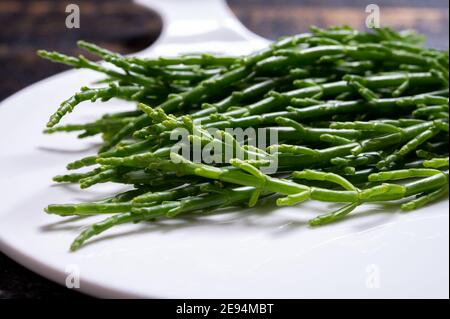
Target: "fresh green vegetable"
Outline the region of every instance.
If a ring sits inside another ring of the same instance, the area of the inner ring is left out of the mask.
[[[45,133],[78,132],[80,139],[99,135],[103,141],[98,153],[68,164],[68,170],[84,169],[55,177],[53,181],[63,183],[78,183],[82,189],[108,182],[130,185],[128,191],[100,201],[74,204],[49,205],[45,212],[62,216],[109,215],[106,219],[87,228],[73,242],[71,249],[76,250],[92,237],[120,224],[173,218],[185,214],[203,214],[243,204],[257,206],[263,196],[275,201],[278,206],[294,205],[309,200],[342,203],[342,208],[310,220],[310,226],[317,226],[343,219],[367,203],[395,201],[404,212],[416,209],[445,197],[448,192],[448,145],[449,139],[448,52],[421,47],[422,37],[410,32],[395,32],[389,29],[376,29],[371,33],[360,32],[347,27],[334,27],[326,30],[313,27],[309,33],[284,38],[265,49],[247,56],[236,57],[195,54],[172,57],[148,58],[126,57],[81,40],[78,46],[102,58],[106,63],[92,62],[83,57],[70,57],[56,52],[38,51],[39,55],[50,60],[103,73],[107,78],[91,88],[85,87],[62,103],[49,120]],[[108,101],[113,98],[130,101],[130,111],[107,114],[89,123],[64,125],[59,123],[80,104],[86,101]],[[254,130],[255,136],[233,134],[229,129]],[[188,134],[182,142],[171,137],[184,132]],[[185,150],[190,159],[180,155],[178,150]],[[263,145],[255,142],[265,140]]]

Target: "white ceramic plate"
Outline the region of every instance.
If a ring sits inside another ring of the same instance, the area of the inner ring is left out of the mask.
[[[114,191],[117,186],[107,185],[83,191],[71,186],[56,186],[51,181],[52,176],[63,172],[66,163],[95,151],[95,141],[79,141],[72,135],[43,136],[41,132],[48,116],[60,102],[82,86],[100,77],[87,71],[68,71],[32,85],[2,102],[0,106],[0,249],[15,260],[41,275],[64,285],[68,272],[80,273],[80,291],[100,297],[245,298],[449,298],[449,208],[446,200],[408,214],[392,209],[367,206],[340,223],[311,230],[305,223],[309,218],[330,209],[329,205],[308,203],[297,207],[279,209],[269,206],[253,210],[238,211],[196,220],[188,219],[155,224],[129,225],[118,227],[100,236],[75,253],[70,253],[67,248],[81,228],[96,219],[65,219],[44,214],[42,209],[49,203],[77,202],[99,198]],[[221,1],[201,0],[192,1],[172,0],[162,2],[143,0],[143,4],[157,8],[163,14],[165,29],[155,47],[140,53],[144,55],[174,54],[182,52],[207,51],[241,54],[261,48],[266,42],[243,28],[232,16]],[[81,122],[112,109],[130,108],[129,104],[114,101],[104,104],[82,104],[70,118],[70,122]]]

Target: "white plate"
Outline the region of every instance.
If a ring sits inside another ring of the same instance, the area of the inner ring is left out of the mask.
[[[87,71],[68,71],[32,85],[2,102],[0,106],[0,195],[0,249],[15,260],[41,275],[64,285],[69,271],[80,272],[80,291],[102,297],[247,298],[449,298],[449,208],[446,200],[408,214],[388,209],[367,206],[340,223],[315,229],[307,228],[306,221],[320,212],[330,209],[329,205],[309,203],[296,207],[279,209],[269,206],[253,210],[243,210],[196,220],[180,220],[154,224],[126,225],[106,232],[75,253],[70,253],[67,248],[81,228],[96,219],[81,220],[65,219],[44,214],[42,209],[49,203],[76,202],[95,199],[113,192],[117,186],[105,185],[84,191],[71,186],[53,185],[50,177],[63,172],[66,163],[94,152],[95,142],[78,140],[72,135],[45,136],[41,133],[48,116],[60,102],[82,86],[98,78],[97,74]],[[170,1],[158,5],[167,26],[155,49],[143,51],[141,56],[206,50],[240,54],[260,48],[267,42],[245,30],[231,15],[221,1],[196,0],[183,7],[183,0]],[[70,122],[82,122],[111,109],[128,108],[128,104],[115,101],[105,104],[82,104],[70,118]],[[140,1],[153,6],[153,1]]]

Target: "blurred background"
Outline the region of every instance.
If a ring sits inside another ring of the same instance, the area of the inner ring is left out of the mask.
[[[146,48],[158,38],[162,28],[162,21],[156,13],[133,4],[132,0],[0,0],[0,101],[30,84],[66,69],[66,67],[40,60],[35,53],[37,49],[57,50],[69,54],[77,54],[76,40],[83,39],[122,53],[132,53]],[[227,0],[228,4],[244,25],[257,34],[270,39],[275,39],[283,35],[305,32],[311,24],[322,27],[346,24],[359,29],[364,29],[366,16],[365,9],[368,4],[375,3],[381,8],[381,26],[390,26],[396,29],[415,29],[427,36],[427,46],[445,49],[449,48],[449,0],[245,0]],[[71,298],[83,296],[52,283],[25,269],[0,253],[0,298]],[[69,3],[76,3],[80,7],[81,25],[80,29],[68,29],[64,27],[67,14],[65,10]]]

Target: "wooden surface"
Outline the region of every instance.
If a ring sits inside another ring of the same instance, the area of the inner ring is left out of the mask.
[[[382,0],[372,1],[350,0],[281,0],[275,1],[253,0],[229,0],[231,7],[235,13],[249,29],[265,37],[273,39],[286,34],[293,34],[307,31],[310,25],[325,27],[333,25],[349,25],[360,30],[365,30],[366,9],[367,4],[376,3],[380,8],[380,21],[382,26],[389,26],[398,30],[407,29],[414,29],[428,36],[426,45],[448,50],[449,14],[449,0]]]
[[[157,14],[139,7],[126,0],[67,1],[59,0],[0,0],[0,84],[0,100],[28,85],[52,74],[62,71],[66,67],[42,61],[36,57],[35,51],[41,48],[75,54],[79,52],[75,45],[76,40],[81,39],[94,42],[122,53],[129,53],[138,51],[150,45],[159,35],[161,28],[161,20]],[[363,30],[366,15],[365,6],[370,3],[376,2],[381,7],[381,24],[385,26],[389,25],[397,29],[414,28],[428,36],[427,45],[448,50],[449,12],[449,0],[380,0],[374,1],[346,0],[227,0],[233,11],[249,29],[267,38],[274,39],[282,35],[297,33],[307,31],[309,25],[325,26],[347,24]],[[71,298],[83,296],[52,283],[23,268],[0,253],[0,298]],[[81,29],[66,29],[64,23],[66,15],[65,8],[68,3],[77,3],[81,10]]]

